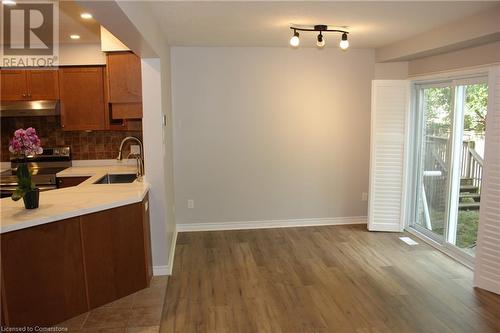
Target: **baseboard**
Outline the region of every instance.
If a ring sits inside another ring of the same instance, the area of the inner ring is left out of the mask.
[[[155,276],[170,275],[170,273],[171,269],[170,269],[169,265],[165,265],[163,266],[153,266],[153,275]]]
[[[388,232],[403,232],[404,229],[399,226],[400,225],[388,224],[379,223],[377,224],[371,224],[373,225],[368,224],[368,229],[369,231]]]
[[[249,221],[228,222],[210,223],[191,223],[177,224],[177,232],[208,231],[237,230],[252,229],[280,228],[289,227],[325,226],[332,225],[367,224],[367,216],[356,216],[354,217],[345,217],[323,218],[301,219],[273,220]]]
[[[156,276],[167,275],[171,275],[172,273],[173,266],[174,260],[175,250],[177,238],[177,228],[174,230],[171,242],[169,257],[167,265],[159,266],[153,266],[153,275]]]

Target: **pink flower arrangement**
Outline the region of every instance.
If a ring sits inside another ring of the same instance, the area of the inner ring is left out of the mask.
[[[16,130],[14,133],[14,136],[11,140],[9,146],[9,151],[14,154],[19,155],[29,156],[33,156],[37,154],[40,154],[44,151],[40,145],[40,140],[36,133],[36,129],[30,127],[25,130],[21,128]]]

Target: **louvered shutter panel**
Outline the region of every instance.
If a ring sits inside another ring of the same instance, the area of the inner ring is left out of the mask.
[[[371,130],[369,203],[368,214],[368,230],[373,231],[386,231],[401,232],[404,227],[404,211],[405,171],[406,152],[405,148],[408,129],[409,91],[409,82],[405,80],[373,80],[372,85]]]
[[[500,67],[496,67],[490,71],[489,80],[489,94],[488,105],[484,170],[481,193],[481,198],[480,217],[475,267],[474,285],[498,294],[500,294]]]

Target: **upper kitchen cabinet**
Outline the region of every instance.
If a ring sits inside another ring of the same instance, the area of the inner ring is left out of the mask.
[[[105,118],[106,114],[104,88],[104,68],[100,66],[90,66],[88,67],[64,67],[60,68],[59,73],[61,116],[61,125],[64,130],[101,130],[106,128],[106,123]]]
[[[3,69],[1,72],[1,101],[44,100],[55,100],[59,99],[59,93],[58,70],[25,70]]]
[[[1,92],[1,101],[8,101],[25,100],[27,93],[26,70],[0,70],[1,82],[1,86],[0,84]]]
[[[59,89],[58,70],[30,70],[26,72],[27,76],[27,80],[29,89],[29,95],[28,97],[32,100],[55,100],[59,99]]]
[[[142,118],[142,92],[141,67],[140,58],[132,52],[113,52],[107,54],[107,71],[109,99],[113,119],[137,119]]]

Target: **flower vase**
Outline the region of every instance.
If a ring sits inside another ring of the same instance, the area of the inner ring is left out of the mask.
[[[26,192],[24,196],[23,197],[24,204],[26,209],[34,209],[39,207],[39,195],[40,191],[38,187],[32,190],[27,192]]]
[[[33,209],[38,208],[39,204],[39,188],[36,188],[32,182],[31,173],[26,162],[23,162],[18,165],[16,173],[18,180],[18,187],[13,194],[12,199],[16,201],[22,197],[26,209]]]

